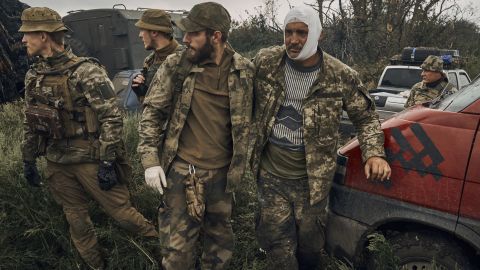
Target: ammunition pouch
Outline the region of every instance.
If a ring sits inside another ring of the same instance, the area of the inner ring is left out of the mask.
[[[69,76],[80,64],[88,60],[87,58],[78,58],[59,70],[37,72],[39,76],[34,87],[28,89],[28,95],[32,100],[32,105],[27,107],[26,114],[27,122],[31,127],[33,131],[48,138],[58,139],[80,137],[88,138],[98,136],[99,124],[96,115],[86,101],[82,102],[74,102],[72,93],[76,91],[69,83]]]
[[[187,208],[187,212],[190,217],[196,222],[201,223],[203,219],[205,211],[205,186],[204,182],[200,179],[192,172],[187,178],[185,182],[185,189]]]
[[[27,106],[25,113],[26,121],[31,130],[40,135],[50,138],[57,139],[61,139],[65,137],[64,130],[58,109],[53,108],[46,106]]]

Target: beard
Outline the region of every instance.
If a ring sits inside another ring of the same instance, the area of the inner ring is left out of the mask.
[[[209,39],[208,38],[205,44],[205,45],[199,48],[195,49],[191,47],[187,47],[187,60],[194,64],[198,64],[207,59],[211,57],[214,51],[214,48]]]

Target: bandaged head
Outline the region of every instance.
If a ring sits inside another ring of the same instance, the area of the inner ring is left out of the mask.
[[[308,27],[308,37],[306,42],[298,55],[294,58],[289,55],[289,59],[290,58],[294,60],[301,61],[306,60],[317,52],[318,45],[318,41],[322,30],[322,26],[317,12],[313,8],[306,6],[301,6],[293,8],[289,11],[285,18],[284,23],[284,33],[286,27],[288,23],[300,22],[305,23]],[[285,32],[284,34],[284,40],[285,38]]]

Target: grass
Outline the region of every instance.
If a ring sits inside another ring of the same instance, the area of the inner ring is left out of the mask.
[[[1,105],[0,110],[0,149],[3,154],[0,158],[0,245],[0,269],[86,269],[69,238],[68,226],[61,209],[53,200],[46,186],[39,188],[34,188],[27,185],[23,175],[20,146],[23,135],[22,126],[23,119],[22,102]],[[121,229],[92,202],[90,212],[100,242],[109,255],[109,269],[160,269],[149,252],[154,244]],[[261,252],[255,239],[254,228],[254,214],[257,209],[255,184],[247,183],[244,190],[235,194],[235,206],[232,218],[235,235],[235,248],[231,269],[265,269],[265,254]],[[124,138],[128,155],[133,168],[133,178],[128,184],[133,205],[148,219],[156,222],[156,207],[159,199],[158,195],[144,185],[143,172],[136,150],[138,140],[137,125],[140,115],[130,114],[125,117],[124,126]],[[325,255],[326,269],[353,269],[353,267]],[[377,241],[376,236],[372,245],[378,249],[385,249],[386,242]],[[390,263],[389,254],[383,254],[379,264],[381,269],[383,261]],[[38,162],[40,173],[44,172],[45,162],[41,160]]]

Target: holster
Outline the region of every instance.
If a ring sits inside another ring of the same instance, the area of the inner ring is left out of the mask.
[[[204,182],[200,179],[192,172],[185,181],[185,190],[187,207],[187,211],[190,217],[196,222],[201,223],[203,219],[205,211],[205,186]]]

